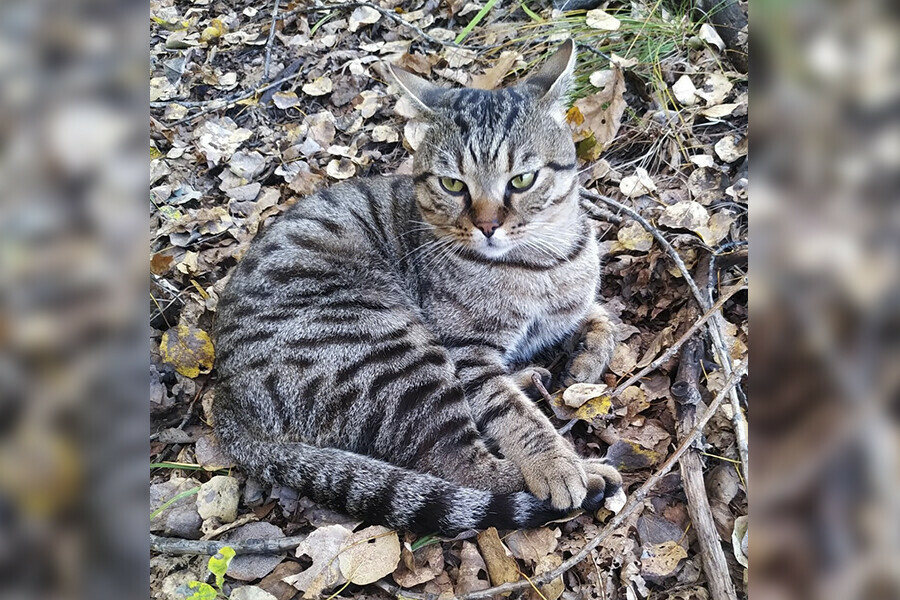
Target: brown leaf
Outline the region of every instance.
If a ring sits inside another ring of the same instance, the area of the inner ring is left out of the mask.
[[[519,577],[518,565],[500,539],[496,528],[491,527],[477,535],[477,543],[486,564],[492,585],[497,586],[506,583],[518,581]]]
[[[621,69],[615,67],[608,70],[595,73],[591,76],[591,83],[600,88],[598,92],[577,100],[573,106],[577,109],[577,114],[570,110],[569,121],[573,124],[576,142],[593,136],[594,140],[602,151],[617,134],[627,105],[624,98],[625,84],[623,74]]]
[[[527,561],[533,566],[546,556],[555,551],[558,544],[557,540],[560,535],[560,529],[539,528],[515,531],[506,538],[506,542],[514,557]]]
[[[681,561],[687,557],[687,552],[675,541],[667,541],[660,544],[654,545],[644,549],[641,558],[641,573],[657,577],[664,577],[671,576],[678,567]]]
[[[353,534],[345,543],[338,557],[341,574],[353,583],[359,585],[366,585],[374,582],[391,573],[396,569],[400,559],[400,543],[397,533],[382,526],[372,526]]]
[[[464,595],[472,592],[486,589],[490,587],[488,579],[488,570],[484,560],[473,543],[467,541],[463,541],[460,553],[460,563],[458,579],[455,591],[460,595]]]
[[[479,89],[492,90],[498,87],[510,70],[515,64],[519,53],[506,51],[502,53],[499,59],[493,67],[489,68],[482,74],[473,76],[472,80],[471,87]]]
[[[562,594],[565,588],[562,575],[545,584],[538,586],[540,593],[532,588],[528,592],[528,596],[529,600],[557,600]],[[534,573],[536,576],[546,572],[551,571],[563,563],[561,557],[555,554],[548,554],[540,559],[535,566]]]
[[[398,585],[405,588],[409,588],[431,580],[441,574],[444,568],[444,558],[441,544],[430,544],[412,552],[405,545],[401,551],[401,562],[393,574],[393,578]]]

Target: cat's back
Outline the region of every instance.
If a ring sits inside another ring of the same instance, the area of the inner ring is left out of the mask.
[[[243,369],[245,365],[263,362],[284,337],[296,336],[309,325],[305,319],[310,310],[348,295],[345,291],[364,289],[374,299],[400,291],[394,268],[394,259],[401,255],[402,229],[413,207],[411,178],[404,175],[355,179],[326,188],[299,200],[257,236],[235,270],[220,298],[215,330],[218,369],[220,373]]]

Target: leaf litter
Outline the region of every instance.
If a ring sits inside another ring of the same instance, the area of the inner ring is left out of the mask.
[[[208,416],[215,385],[214,348],[209,337],[220,291],[257,232],[302,197],[339,180],[382,173],[409,172],[409,159],[425,133],[415,108],[386,83],[377,64],[386,59],[446,86],[462,84],[490,89],[515,82],[563,37],[575,35],[600,53],[581,47],[575,98],[566,115],[577,146],[585,186],[630,205],[669,239],[697,279],[712,252],[739,254],[747,239],[747,76],[731,69],[712,27],[638,1],[628,10],[612,4],[567,14],[530,6],[540,23],[515,6],[494,5],[459,48],[447,45],[484,5],[458,2],[401,7],[395,1],[306,14],[298,3],[281,3],[271,50],[270,78],[263,76],[270,10],[238,0],[219,3],[151,0],[151,232],[151,406],[153,431],[168,433],[151,443],[151,461],[198,465],[207,470],[154,469],[155,508],[176,495],[206,485],[232,465],[215,443]],[[328,597],[343,588],[342,596],[385,597],[372,583],[381,580],[414,591],[457,596],[553,570],[603,527],[590,514],[525,532],[485,532],[462,540],[428,540],[365,526],[317,506],[287,488],[266,488],[230,470],[203,511],[220,529],[222,519],[262,518],[227,534],[260,525],[272,527],[271,535],[307,535],[293,560],[270,556],[264,571],[247,571],[243,580],[225,576],[235,598]],[[686,283],[645,228],[635,220],[597,220],[597,237],[605,254],[601,294],[622,326],[609,373],[590,390],[553,387],[547,412],[583,456],[605,456],[623,471],[626,491],[646,479],[676,441],[671,387],[677,356],[612,398],[614,388],[666,350],[697,319]],[[667,477],[639,516],[661,524],[668,537],[644,540],[635,516],[599,546],[595,555],[551,582],[526,590],[528,598],[554,600],[569,591],[589,597],[707,598],[696,541],[684,533],[686,506],[677,475]],[[746,560],[746,490],[731,461],[738,459],[730,422],[717,416],[708,426],[705,439],[707,485],[719,537],[741,564]],[[154,524],[159,533],[181,537],[203,536],[194,496],[174,503]],[[747,354],[746,295],[738,295],[724,306],[728,346],[734,358]],[[746,273],[746,260],[718,260],[710,281],[719,293]],[[704,392],[716,393],[726,378],[709,360]],[[205,559],[182,565],[182,575],[202,571]],[[430,36],[430,40],[382,13],[387,10]],[[567,363],[569,350],[552,362],[556,373]],[[743,596],[742,573],[732,576]],[[169,573],[153,574],[157,586]]]

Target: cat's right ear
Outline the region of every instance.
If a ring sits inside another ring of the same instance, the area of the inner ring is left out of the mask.
[[[386,63],[386,69],[389,75],[394,81],[413,101],[426,115],[434,112],[438,103],[445,90],[418,76],[399,67]]]

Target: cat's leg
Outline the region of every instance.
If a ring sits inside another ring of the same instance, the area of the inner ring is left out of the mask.
[[[534,400],[538,400],[542,398],[542,392],[535,386],[534,379],[535,374],[545,389],[551,387],[552,373],[547,369],[537,365],[531,365],[514,372],[510,376],[519,388],[530,398]]]
[[[587,318],[578,335],[582,338],[573,357],[567,366],[566,371],[562,379],[562,383],[567,386],[577,383],[594,383],[599,382],[611,359],[615,348],[615,327],[606,309],[599,304],[594,304],[589,313]]]
[[[580,507],[586,496],[588,479],[581,460],[568,443],[557,432],[547,417],[524,394],[514,379],[508,375],[500,351],[489,346],[470,345],[462,348],[451,348],[461,382],[466,393],[466,397],[479,430],[496,442],[502,454],[516,464],[521,470],[527,489],[540,499],[549,499],[554,508],[565,509]]]

